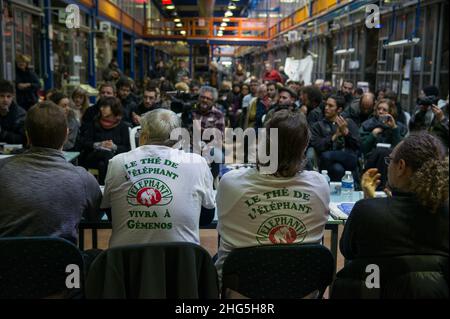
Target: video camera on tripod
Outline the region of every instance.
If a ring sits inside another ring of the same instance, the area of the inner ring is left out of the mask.
[[[197,102],[198,97],[192,95],[188,93],[181,91],[168,91],[164,93],[171,99],[171,110],[176,113],[184,113],[191,110],[193,105]]]

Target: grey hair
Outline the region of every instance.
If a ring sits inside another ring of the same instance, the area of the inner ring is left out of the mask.
[[[141,118],[141,135],[145,134],[148,138],[145,142],[145,144],[151,144],[171,146],[177,142],[175,141],[171,141],[170,138],[171,132],[175,129],[181,127],[181,119],[172,111],[165,109],[159,109],[153,110],[145,113]]]
[[[210,92],[212,95],[215,103],[216,100],[217,102],[218,97],[218,93],[216,88],[209,86],[202,86],[199,91],[199,96],[200,96],[205,92]]]

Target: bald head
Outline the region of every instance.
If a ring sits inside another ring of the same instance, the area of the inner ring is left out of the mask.
[[[375,102],[375,96],[374,94],[369,92],[370,93],[365,93],[361,96],[360,103],[360,112],[364,114],[368,114],[372,113],[374,108]]]

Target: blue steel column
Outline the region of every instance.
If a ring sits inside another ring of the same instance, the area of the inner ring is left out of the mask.
[[[189,67],[190,77],[193,78],[193,46],[191,43],[189,46]]]
[[[150,47],[146,46],[145,48],[147,63],[147,67],[148,65],[147,71],[151,70],[153,66],[152,66],[151,62]]]
[[[97,11],[94,9],[89,11],[91,12],[90,19],[90,27],[88,43],[88,81],[89,85],[95,88],[96,86],[96,76],[95,53],[95,49],[94,45],[95,41],[96,17],[95,12]]]
[[[156,62],[155,59],[156,59],[155,54],[155,49],[153,46],[149,48],[149,56],[150,64],[151,68],[153,68]]]
[[[121,28],[117,30],[117,62],[121,71],[124,72],[124,63],[123,44],[123,35],[122,26]]]
[[[43,45],[44,49],[43,53],[44,75],[44,81],[45,79],[44,85],[45,91],[54,87],[53,74],[53,61],[52,42],[50,36],[50,32],[52,32],[51,21],[52,23],[51,12],[51,0],[44,0],[44,30]]]
[[[145,67],[144,58],[144,47],[142,44],[138,46],[138,54],[139,72],[139,79],[142,81],[144,78],[144,71]]]
[[[130,49],[130,77],[133,79],[135,79],[135,36],[133,35],[131,35],[130,42],[131,40]]]
[[[0,39],[0,77],[4,79],[6,79],[6,76],[3,64],[5,62],[4,58],[4,50],[3,39]],[[0,34],[4,35],[3,24],[3,14],[1,14],[0,17]],[[0,0],[0,8],[1,12],[3,12],[3,8],[4,4],[3,5],[3,0]]]

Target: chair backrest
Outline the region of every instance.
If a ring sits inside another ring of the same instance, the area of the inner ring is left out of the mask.
[[[130,140],[130,146],[132,150],[139,146],[139,135],[141,128],[141,126],[137,126],[135,127],[129,129],[130,136],[129,134]]]
[[[52,237],[19,237],[15,238],[0,238],[0,299],[7,298],[55,298],[82,297],[84,286],[84,265],[83,258],[80,251],[75,245],[68,241],[60,238]]]
[[[387,256],[356,259],[348,262],[342,270],[338,272],[332,287],[330,297],[334,299],[430,299],[440,298],[449,299],[448,267],[448,257],[433,255],[405,255],[401,256]]]
[[[334,259],[328,248],[318,244],[298,244],[296,245],[275,245],[244,248],[234,250],[229,254],[224,262],[222,273],[222,296],[226,296],[226,288],[231,289],[249,298],[289,298],[296,299],[303,298],[314,291],[319,290],[318,298],[322,297],[326,288],[332,281],[334,273]]]
[[[174,243],[162,243],[135,245],[111,248],[102,252],[95,260],[90,267],[86,284],[86,294],[87,298],[189,298],[218,298],[219,294],[216,269],[208,252],[201,247],[192,243],[176,242]]]
[[[407,128],[409,128],[409,124],[411,117],[410,113],[406,111],[403,111],[403,112],[405,116],[405,124]]]

